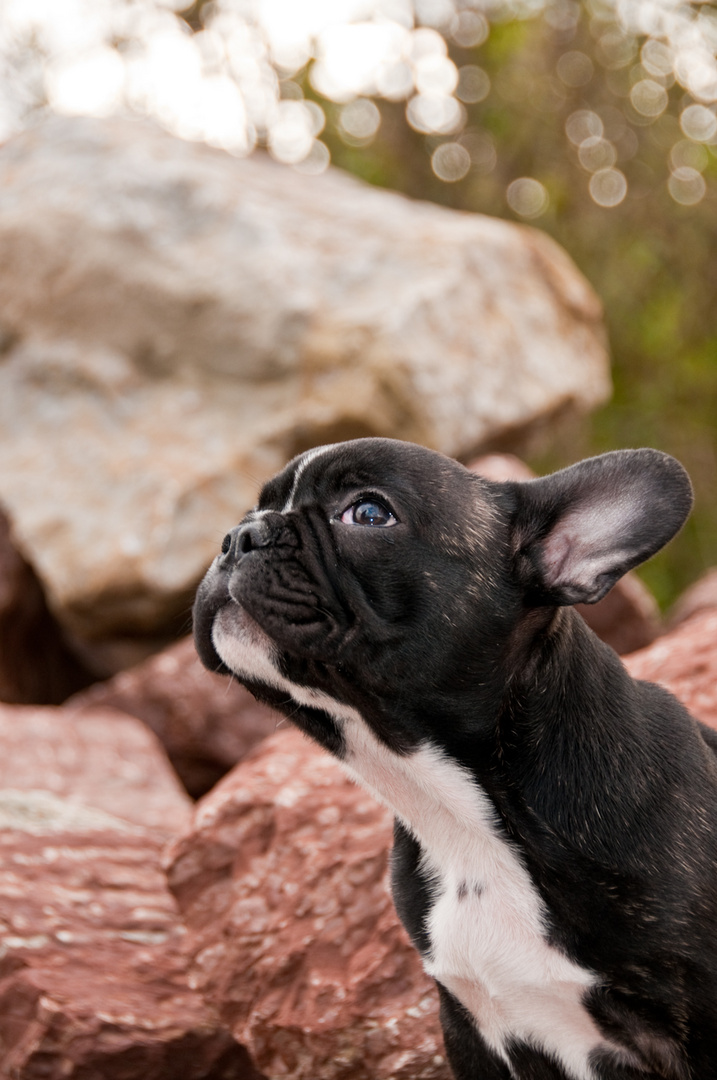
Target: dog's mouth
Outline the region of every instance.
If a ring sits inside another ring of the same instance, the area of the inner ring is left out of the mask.
[[[230,599],[214,614],[211,633],[212,647],[224,666],[241,679],[274,687],[280,678],[278,664],[278,651],[276,645],[244,608],[234,600]]]
[[[276,586],[273,582],[282,569],[271,568],[271,578],[267,572],[269,560],[258,553],[249,557],[241,567],[224,568],[217,559],[200,585],[194,607],[194,637],[198,654],[205,667],[222,674],[232,674],[248,685],[273,691],[286,690],[287,680],[312,692],[325,682],[317,668],[324,669],[324,659],[331,650],[332,627],[316,602],[310,604],[304,591],[296,596],[286,579],[281,587],[280,604],[275,599]]]

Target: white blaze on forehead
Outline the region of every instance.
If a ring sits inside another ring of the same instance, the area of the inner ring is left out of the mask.
[[[290,494],[286,503],[281,513],[287,513],[293,509],[293,503],[297,492],[299,481],[309,465],[317,458],[335,449],[339,444],[334,443],[321,446],[306,452],[298,461]]]

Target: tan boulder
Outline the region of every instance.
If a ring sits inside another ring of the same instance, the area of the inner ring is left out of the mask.
[[[294,1080],[449,1080],[437,1013],[437,994],[397,918],[388,890],[388,855],[392,833],[391,814],[347,779],[335,761],[291,727],[270,736],[198,805],[193,827],[167,850],[168,880],[188,927],[188,949],[193,954],[192,979],[266,1076]]]
[[[0,368],[0,491],[23,551],[45,582],[53,611],[82,640],[162,633],[187,611],[194,586],[226,533],[254,501],[258,486],[296,451],[317,443],[366,434],[391,434],[462,456],[498,437],[517,440],[550,417],[586,410],[605,400],[610,384],[600,304],[562,249],[537,230],[418,202],[370,187],[331,169],[324,177],[305,177],[260,156],[242,161],[135,121],[51,118],[0,147],[0,328],[6,352]]]

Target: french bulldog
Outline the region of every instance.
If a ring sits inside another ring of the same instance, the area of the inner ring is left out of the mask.
[[[689,478],[677,460],[650,449],[613,451],[528,482],[490,482],[437,452],[395,440],[370,438],[321,447],[298,456],[261,490],[258,506],[230,531],[198,591],[194,611],[196,646],[205,666],[234,676],[338,758],[349,773],[392,809],[396,819],[391,884],[397,911],[438,990],[447,1057],[457,1080],[713,1080],[717,1073],[717,736],[700,724],[664,689],[631,679],[616,654],[593,635],[571,604],[597,602],[624,573],[655,553],[680,529],[693,504]]]

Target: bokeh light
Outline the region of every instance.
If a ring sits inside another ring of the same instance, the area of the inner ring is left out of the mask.
[[[406,112],[407,119],[410,125],[414,130],[427,134],[431,133],[440,134],[452,134],[461,130],[465,122],[465,114],[460,102],[448,95],[439,95],[417,94],[408,102]]]
[[[362,146],[368,145],[374,138],[381,122],[381,112],[372,100],[365,98],[357,98],[343,106],[340,113],[339,126],[341,136],[349,145]]]
[[[668,102],[667,90],[653,79],[640,79],[632,88],[630,94],[630,100],[633,106],[642,116],[654,118],[660,115],[666,109]]]
[[[594,173],[598,171],[612,168],[617,159],[617,153],[613,144],[608,140],[599,136],[590,136],[581,143],[578,149],[578,157],[581,165],[588,171]]]
[[[534,178],[523,177],[513,181],[507,188],[506,196],[509,206],[520,216],[527,219],[533,219],[539,217],[547,210],[549,203],[549,195],[544,185]]]
[[[479,174],[487,175],[495,169],[498,158],[496,146],[492,137],[488,133],[468,130],[460,136],[460,143],[467,151],[470,157],[473,170]]]
[[[495,0],[486,6],[470,0],[210,0],[125,0],[0,0],[0,138],[6,137],[48,106],[63,113],[105,116],[128,109],[153,118],[183,138],[201,139],[240,155],[264,145],[282,163],[325,169],[332,140],[318,141],[330,102],[340,107],[330,114],[334,131],[347,146],[369,147],[381,131],[382,102],[402,102],[409,127],[426,138],[432,161],[437,140],[449,137],[471,158],[468,172],[486,175],[498,167],[495,145],[476,137],[474,110],[502,103],[530,108],[536,74],[527,69],[506,73],[481,59],[507,21],[541,17],[562,43],[554,55],[550,109],[559,113],[565,101],[574,104],[564,123],[567,140],[576,148],[578,164],[592,174],[591,191],[598,206],[618,205],[628,194],[623,166],[640,153],[640,128],[653,129],[672,170],[695,169],[708,189],[709,168],[670,148],[682,139],[717,146],[717,29],[706,5],[689,0]],[[669,191],[697,191],[701,183],[677,178]],[[670,134],[663,120],[679,112],[681,131]],[[454,184],[452,169],[438,166],[433,175]]]
[[[604,126],[603,122],[598,114],[590,110],[581,109],[571,113],[566,122],[565,128],[568,139],[577,147],[590,137],[599,137],[603,136]]]
[[[556,66],[557,73],[562,82],[569,87],[581,87],[589,83],[593,75],[594,67],[591,59],[584,52],[572,50],[563,54],[559,59]]]
[[[717,116],[714,111],[700,104],[694,104],[686,106],[680,117],[680,125],[684,133],[693,140],[703,142],[712,142],[717,136]]]
[[[489,94],[491,87],[490,78],[484,70],[476,65],[464,65],[458,71],[458,80],[456,90],[456,96],[463,102],[467,104],[474,104],[483,101]]]
[[[628,187],[627,180],[620,170],[613,168],[604,168],[594,173],[590,180],[589,189],[590,194],[595,203],[602,207],[611,208],[619,205],[626,198]]]
[[[433,153],[431,161],[433,170],[438,177],[446,182],[456,182],[466,176],[471,166],[471,159],[470,154],[464,146],[456,142],[450,142],[439,145]]]
[[[456,44],[464,48],[473,48],[481,45],[487,40],[490,30],[487,18],[481,12],[470,10],[464,10],[459,12],[452,30],[452,37]]]
[[[693,206],[697,204],[703,199],[706,192],[706,183],[700,172],[688,166],[680,166],[673,171],[668,181],[668,189],[672,197],[676,202],[686,206]]]

